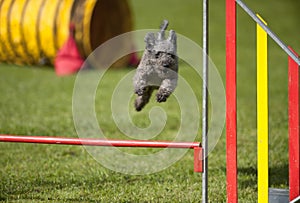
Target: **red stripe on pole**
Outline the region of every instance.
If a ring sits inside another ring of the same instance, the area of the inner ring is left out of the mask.
[[[300,195],[300,153],[299,144],[300,146],[299,139],[299,68],[297,63],[289,56],[288,62],[289,66],[288,75],[289,102],[289,160],[289,181],[290,197],[290,201],[294,199]],[[298,56],[291,48],[290,49]]]
[[[203,148],[199,147],[195,147],[194,150],[194,172],[201,173],[203,172]]]
[[[237,186],[237,137],[236,114],[236,5],[235,0],[226,0],[226,156],[227,164],[226,162],[227,170],[227,203],[235,203],[238,201]]]
[[[46,144],[50,144],[73,145],[87,145],[91,146],[124,147],[130,147],[153,148],[190,148],[192,149],[200,146],[200,142],[182,142],[160,141],[137,140],[113,140],[99,139],[77,138],[50,137],[44,136],[24,136],[6,135],[0,134],[0,142],[12,142],[27,143]]]

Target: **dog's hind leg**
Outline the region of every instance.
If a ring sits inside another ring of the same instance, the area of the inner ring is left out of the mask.
[[[135,101],[135,108],[137,111],[141,111],[146,104],[148,103],[152,93],[155,88],[153,87],[147,87],[143,94],[137,97]]]

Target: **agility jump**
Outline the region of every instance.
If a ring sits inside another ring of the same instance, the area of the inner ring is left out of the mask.
[[[231,203],[238,202],[238,191],[237,187],[238,183],[237,176],[238,168],[237,161],[237,108],[236,101],[237,103],[236,64],[236,5],[238,4],[257,24],[257,156],[258,184],[258,203],[265,203],[269,201],[268,150],[268,90],[267,37],[269,36],[288,54],[289,80],[288,88],[289,112],[289,199],[294,202],[300,195],[300,167],[299,160],[300,156],[299,141],[299,68],[300,62],[299,57],[291,48],[286,46],[268,27],[265,21],[248,8],[241,0],[226,0],[226,137],[227,143],[226,147],[227,153],[227,202]]]

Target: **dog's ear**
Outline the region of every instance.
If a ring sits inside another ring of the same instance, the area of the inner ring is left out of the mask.
[[[152,50],[155,44],[155,37],[154,33],[147,33],[144,39],[144,40],[146,44],[146,49],[148,50]]]
[[[170,30],[168,41],[170,41],[171,44],[172,42],[172,44],[176,45],[177,38],[176,34],[174,30]]]

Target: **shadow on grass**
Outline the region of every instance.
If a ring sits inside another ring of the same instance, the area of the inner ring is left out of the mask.
[[[282,188],[282,186],[286,186],[284,187],[288,188],[288,184],[289,168],[288,163],[284,164],[283,164],[273,167],[272,165],[271,168],[269,170],[270,176],[269,181],[269,185],[273,187],[278,187]]]
[[[281,188],[285,187],[288,188],[288,164],[282,164],[280,165],[274,166],[270,166],[269,171],[269,187]],[[239,167],[238,170],[238,182],[239,188],[245,189],[254,187],[257,188],[257,169],[252,166],[250,167]],[[223,170],[226,171],[226,169]]]

